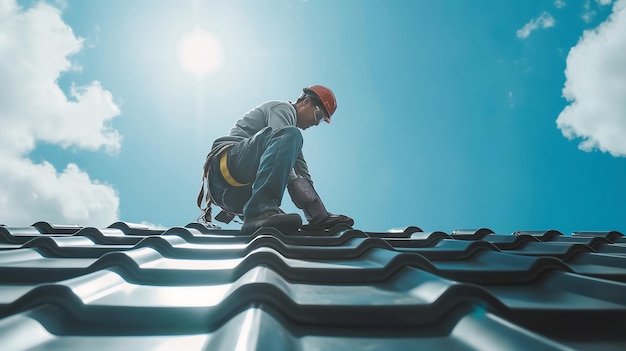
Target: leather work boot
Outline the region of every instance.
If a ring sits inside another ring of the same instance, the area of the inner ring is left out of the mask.
[[[240,231],[243,234],[252,234],[258,229],[264,227],[272,227],[277,229],[288,236],[291,232],[297,231],[302,224],[302,220],[300,215],[294,213],[288,214],[271,211],[267,211],[256,217],[245,220]]]

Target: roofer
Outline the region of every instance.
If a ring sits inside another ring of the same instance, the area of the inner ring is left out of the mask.
[[[205,162],[203,177],[203,187],[198,198],[198,206],[201,205],[204,189],[204,178],[208,180],[207,206],[204,216],[205,221],[211,222],[211,202],[224,209],[215,219],[228,223],[236,215],[244,219],[241,233],[252,233],[262,227],[274,227],[286,233],[298,230],[302,225],[302,219],[298,213],[286,214],[280,207],[286,186],[295,205],[303,211],[308,222],[307,228],[317,230],[331,228],[338,224],[354,225],[353,219],[347,216],[331,214],[327,211],[315,189],[301,150],[303,143],[301,131],[313,126],[317,126],[323,119],[328,124],[337,107],[335,95],[329,88],[319,85],[305,88],[295,103],[283,101],[268,101],[256,107],[242,116],[234,125],[227,136],[220,137],[215,140]]]

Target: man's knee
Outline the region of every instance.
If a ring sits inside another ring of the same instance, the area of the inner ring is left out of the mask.
[[[250,138],[250,139],[254,141],[258,140],[262,140],[265,142],[270,139],[272,138],[273,132],[272,128],[268,126],[260,130]]]
[[[273,137],[281,137],[286,139],[288,143],[294,145],[294,147],[301,148],[303,144],[303,139],[301,131],[297,127],[289,126],[280,129],[274,132]]]

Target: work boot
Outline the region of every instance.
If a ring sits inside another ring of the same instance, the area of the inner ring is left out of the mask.
[[[240,232],[243,234],[252,234],[258,229],[264,227],[272,227],[277,229],[287,235],[298,230],[302,223],[300,215],[294,213],[288,214],[272,211],[267,211],[258,216],[250,219],[246,218]]]

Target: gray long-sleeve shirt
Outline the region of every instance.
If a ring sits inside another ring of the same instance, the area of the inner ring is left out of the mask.
[[[211,153],[216,152],[226,145],[236,143],[252,136],[262,129],[269,126],[275,131],[288,126],[296,126],[297,118],[295,107],[291,103],[282,101],[268,101],[256,107],[245,114],[238,120],[232,128],[227,136],[220,137],[215,140],[212,147]],[[302,153],[301,151],[296,158],[294,168],[291,172],[289,178],[290,182],[298,176],[302,176],[312,182],[310,174]]]

